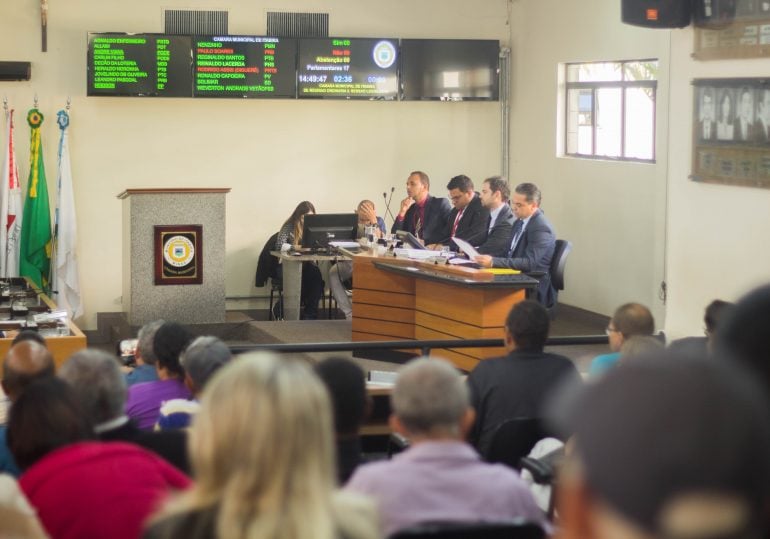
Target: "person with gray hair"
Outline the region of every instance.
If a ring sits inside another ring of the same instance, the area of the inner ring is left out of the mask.
[[[129,419],[124,410],[127,393],[127,387],[117,358],[109,353],[95,349],[84,349],[73,354],[58,371],[58,376],[72,388],[98,439],[102,441],[123,441],[137,444],[159,455],[185,473],[190,473],[186,447],[187,438],[185,433],[144,433]]]
[[[367,495],[376,501],[380,512],[383,535],[388,536],[401,529],[427,522],[497,522],[522,519],[543,524],[545,519],[524,482],[517,473],[503,465],[483,463],[475,450],[463,440],[474,422],[475,413],[470,404],[468,388],[459,373],[445,360],[422,358],[410,362],[399,372],[392,396],[391,428],[410,440],[410,448],[388,461],[376,462],[358,467],[345,489]]]
[[[180,354],[180,362],[185,372],[184,382],[192,395],[192,399],[174,399],[167,401],[161,406],[160,413],[156,426],[156,430],[167,430],[184,428],[188,427],[199,408],[198,398],[205,385],[218,369],[230,361],[232,355],[228,346],[218,338],[213,336],[199,336]]]
[[[157,361],[153,348],[154,339],[156,331],[166,322],[163,320],[157,320],[145,324],[139,331],[137,337],[137,344],[135,352],[135,360],[136,366],[129,372],[125,376],[126,385],[130,386],[134,384],[153,381],[157,381],[158,377],[155,365]]]

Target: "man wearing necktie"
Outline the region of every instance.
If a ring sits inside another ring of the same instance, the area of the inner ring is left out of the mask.
[[[398,230],[404,230],[413,234],[423,241],[425,245],[435,244],[441,241],[448,216],[450,212],[449,201],[445,198],[432,197],[429,192],[430,182],[428,175],[421,171],[415,171],[409,174],[406,184],[407,196],[401,203],[400,209],[391,229],[391,233],[395,234]]]
[[[441,249],[442,245],[452,246],[452,240],[456,237],[464,240],[474,246],[482,245],[486,238],[489,213],[482,205],[480,198],[474,189],[474,185],[471,179],[465,175],[459,175],[452,178],[447,185],[450,200],[454,208],[449,215],[446,223],[444,236],[440,242],[428,247],[434,249]]]
[[[550,267],[554,253],[556,237],[551,225],[540,208],[541,193],[538,187],[531,183],[521,183],[515,188],[511,203],[516,220],[513,226],[513,234],[507,255],[503,257],[494,257],[487,255],[480,255],[474,258],[481,267],[508,268],[515,269],[525,272],[544,272],[543,276],[539,278],[538,301],[548,309],[556,304],[556,291],[551,284],[550,275]]]
[[[488,232],[486,241],[476,249],[481,254],[496,257],[503,257],[507,255],[512,239],[512,230],[515,218],[509,204],[510,192],[508,181],[500,176],[494,176],[484,180],[480,196],[481,203],[489,211]]]

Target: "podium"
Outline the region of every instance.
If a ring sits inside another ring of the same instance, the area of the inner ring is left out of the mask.
[[[504,338],[505,319],[512,306],[526,298],[526,291],[537,286],[538,280],[522,275],[514,281],[501,279],[490,273],[481,270],[389,257],[379,257],[362,254],[353,257],[353,304],[352,341],[460,339],[481,339]],[[480,360],[505,354],[504,348],[458,348],[433,350],[436,355],[450,361],[457,367],[466,371],[471,371]]]
[[[176,189],[128,189],[117,196],[123,201],[122,306],[130,325],[138,326],[159,319],[188,324],[224,323],[226,314],[225,295],[225,197],[230,188],[180,188]]]

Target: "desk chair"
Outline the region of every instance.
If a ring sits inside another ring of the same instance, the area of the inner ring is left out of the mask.
[[[389,539],[545,539],[545,533],[539,525],[533,523],[519,522],[506,522],[494,523],[477,522],[473,523],[428,523],[401,530],[390,536]]]
[[[568,256],[572,249],[572,243],[567,240],[557,239],[555,242],[555,249],[549,269],[549,273],[553,287],[558,291],[564,290],[564,277],[566,262]],[[555,319],[557,304],[555,304],[549,311],[550,319]],[[529,272],[528,275],[535,278],[540,278],[546,273],[542,272]]]
[[[283,298],[283,283],[278,271],[279,262],[277,258],[271,255],[269,252],[275,250],[275,244],[277,239],[278,233],[274,233],[267,241],[259,255],[255,279],[255,286],[262,287],[270,281],[269,320],[279,320],[283,318],[282,314]],[[274,295],[278,293],[278,302],[274,305]]]

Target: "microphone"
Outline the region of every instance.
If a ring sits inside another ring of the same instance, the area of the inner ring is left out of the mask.
[[[388,199],[387,197],[387,193],[384,192],[383,195],[384,199],[387,198],[386,203],[386,215],[390,215],[391,219],[395,222],[395,220],[396,220],[389,207],[390,203],[391,203],[393,194],[395,190],[395,187],[391,187],[390,197]]]

